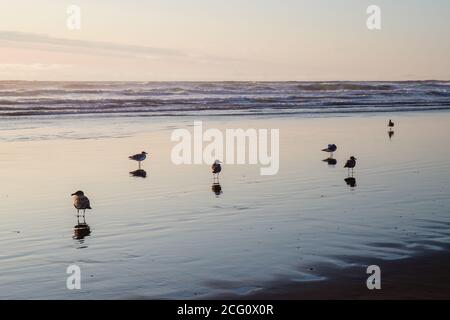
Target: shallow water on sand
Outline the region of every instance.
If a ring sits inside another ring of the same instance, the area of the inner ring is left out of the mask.
[[[263,288],[266,282],[281,276],[297,281],[322,278],[314,273],[314,267],[323,261],[342,265],[348,263],[365,263],[367,258],[399,259],[426,250],[438,250],[450,242],[450,150],[448,146],[450,113],[396,114],[393,120],[397,123],[393,137],[389,139],[384,115],[319,118],[295,118],[289,117],[249,119],[228,117],[217,120],[202,118],[205,127],[228,128],[280,128],[280,172],[274,176],[260,176],[258,165],[225,165],[220,179],[222,192],[218,197],[213,193],[209,165],[175,166],[170,159],[172,129],[180,127],[191,129],[194,118],[137,118],[45,120],[20,120],[1,122],[0,141],[0,218],[0,298],[84,299],[89,298],[192,298],[227,293],[244,294]],[[73,239],[77,219],[69,194],[79,189],[84,190],[91,199],[93,210],[85,214],[92,233],[81,240]],[[82,274],[81,290],[66,290],[66,268],[72,264],[80,266]],[[147,178],[129,176],[137,166],[126,157],[144,149],[152,156],[142,164]],[[347,172],[342,166],[351,154],[359,159],[355,173],[356,187],[346,185]],[[330,166],[321,161],[326,155],[319,151],[329,143],[337,143],[337,166]],[[361,261],[348,261],[346,257],[361,257]]]

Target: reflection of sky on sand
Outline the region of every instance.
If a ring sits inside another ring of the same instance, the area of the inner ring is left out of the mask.
[[[251,287],[278,274],[283,274],[298,280],[304,279],[310,267],[319,261],[339,262],[342,256],[372,255],[390,259],[406,256],[416,250],[437,248],[440,241],[447,241],[449,233],[450,150],[446,147],[449,134],[449,113],[396,116],[396,138],[389,141],[386,136],[386,119],[382,116],[332,118],[235,120],[231,117],[216,121],[203,118],[205,126],[280,128],[281,171],[275,176],[259,176],[259,167],[224,165],[220,178],[221,192],[219,197],[211,183],[210,165],[176,166],[170,163],[170,126],[177,127],[175,119],[110,120],[80,121],[63,128],[52,122],[47,124],[56,138],[30,141],[0,142],[0,197],[2,202],[0,236],[3,249],[0,255],[0,298],[108,298],[137,296],[156,297],[192,297],[212,292],[207,282],[236,280],[240,285],[226,289],[237,292],[246,287]],[[83,239],[83,251],[73,240],[74,212],[69,194],[81,188],[88,193],[94,209],[86,213],[86,218],[96,231]],[[67,265],[78,263],[87,276],[80,292],[64,290]],[[152,155],[141,166],[147,173],[147,179],[129,177],[136,167],[126,156],[145,149]],[[358,180],[355,189],[346,185],[347,171],[342,166],[351,154],[359,158],[354,177]],[[322,145],[332,142],[340,147],[334,155],[338,165],[330,166],[323,163]],[[85,135],[101,131],[104,136],[109,132],[123,132],[124,138],[65,139],[77,134]],[[3,128],[0,134],[10,138],[18,133]],[[192,126],[192,119],[182,119],[182,126]],[[63,139],[68,130],[75,131]],[[125,134],[128,127],[133,134]]]

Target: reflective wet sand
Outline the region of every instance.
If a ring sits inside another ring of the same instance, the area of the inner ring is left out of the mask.
[[[291,282],[331,279],[334,275],[316,271],[324,263],[344,267],[350,264],[365,264],[369,258],[381,261],[400,259],[431,252],[441,252],[450,241],[450,150],[448,146],[450,113],[429,113],[313,118],[286,117],[253,119],[240,117],[202,118],[205,127],[226,128],[280,128],[280,172],[274,176],[260,176],[258,165],[223,165],[219,186],[213,184],[209,165],[174,166],[170,158],[172,129],[192,128],[194,117],[141,118],[14,120],[0,121],[0,219],[0,298],[84,299],[89,298],[190,298],[228,294],[242,296],[264,291],[269,283],[281,277]],[[93,209],[85,213],[89,232],[76,233],[77,217],[69,195],[80,188],[89,195]],[[82,289],[74,292],[66,289],[66,268],[72,264],[80,265],[82,272]],[[321,149],[329,143],[337,143],[336,164],[325,163]],[[126,157],[142,150],[149,151],[150,157],[141,164],[146,176]],[[352,155],[359,159],[352,181],[348,180],[344,163]],[[390,117],[396,122],[395,135],[388,136],[386,124]]]

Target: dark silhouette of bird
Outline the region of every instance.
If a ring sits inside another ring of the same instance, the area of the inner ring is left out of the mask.
[[[344,179],[348,186],[352,187],[352,188],[356,187],[356,179],[353,177],[349,177],[345,179]]]
[[[322,151],[330,153],[330,158],[334,157],[333,156],[333,153],[337,150],[337,146],[334,144],[328,144],[328,147],[324,149],[322,149]]]
[[[78,191],[70,195],[73,197],[73,204],[74,206],[77,210],[77,215],[78,215],[80,210],[83,210],[83,216],[85,213],[86,209],[92,209],[90,205],[90,203],[89,199],[85,196],[83,191]]]
[[[146,171],[142,169],[140,169],[130,172],[130,175],[134,177],[137,177],[146,178],[147,174],[147,172]]]
[[[141,162],[145,160],[148,154],[147,152],[143,151],[139,154],[136,154],[128,157],[130,158],[128,159],[136,161],[139,163],[139,168],[140,170]]]
[[[328,165],[335,165],[337,164],[337,160],[333,158],[329,157],[331,158],[328,158],[321,161],[323,161],[328,163]]]
[[[83,215],[83,220],[81,223],[79,220],[79,216],[78,218],[77,225],[74,226],[74,232],[73,239],[82,240],[87,236],[88,236],[91,234],[91,230],[89,225],[86,223],[85,218]]]
[[[217,180],[222,169],[221,164],[222,162],[218,160],[215,160],[211,167],[213,176],[213,178],[217,178]]]
[[[348,159],[344,167],[344,168],[348,168],[349,173],[351,168],[352,172],[353,174],[353,169],[354,169],[356,165],[356,161],[357,159],[353,156],[351,156],[349,160]]]
[[[394,122],[392,122],[391,118],[388,123],[388,127],[393,128],[395,126]]]
[[[394,135],[395,132],[394,132],[391,128],[388,132],[389,139],[391,140]]]
[[[222,194],[222,190],[221,186],[218,182],[214,182],[212,186],[211,185],[211,189],[217,197],[221,195]]]

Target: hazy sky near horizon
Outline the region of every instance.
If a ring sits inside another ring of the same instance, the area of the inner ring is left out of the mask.
[[[69,0],[0,0],[0,80],[136,80],[140,81],[189,80],[377,80],[450,79],[450,1],[446,0],[341,0],[227,0],[128,0]],[[382,29],[375,31],[367,30],[367,6],[375,4],[381,8]],[[66,26],[67,8],[71,3],[81,7],[81,30],[71,30]]]

